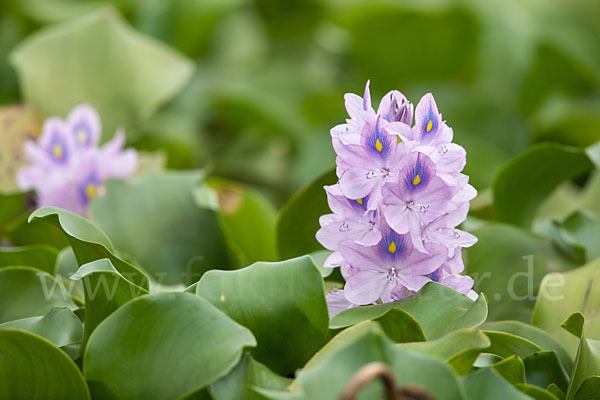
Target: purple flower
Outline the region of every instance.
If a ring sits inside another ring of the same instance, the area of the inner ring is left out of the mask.
[[[130,176],[138,166],[137,152],[133,149],[123,150],[125,137],[122,131],[117,132],[114,138],[98,149],[101,130],[100,120],[95,110],[89,105],[80,105],[71,112],[65,122],[56,117],[50,117],[45,121],[42,135],[37,142],[28,141],[25,145],[25,153],[32,165],[25,166],[18,172],[17,181],[21,190],[36,190],[38,206],[57,206],[85,216],[91,198],[103,194],[105,179],[124,179]]]
[[[381,189],[384,184],[396,181],[402,159],[406,154],[404,147],[398,145],[397,136],[389,133],[387,129],[389,123],[378,116],[366,122],[361,130],[360,144],[343,144],[340,140],[334,139],[333,144],[338,157],[339,165],[338,169],[340,189],[345,196],[351,199],[362,199],[368,197],[367,210],[373,210],[377,208],[382,198]]]
[[[428,253],[421,253],[415,249],[407,235],[401,235],[390,229],[376,246],[365,246],[347,242],[340,244],[340,253],[349,264],[357,270],[347,281],[344,290],[345,296],[351,303],[363,305],[373,303],[377,300],[384,302],[392,301],[392,290],[399,286],[406,290],[417,291],[430,280],[426,275],[431,273],[440,267],[447,257],[447,251],[445,247],[437,244],[429,243],[425,245]]]
[[[350,305],[395,301],[415,293],[427,282],[435,281],[475,298],[472,289],[473,279],[459,274],[464,270],[460,249],[473,245],[477,240],[474,236],[456,227],[465,220],[470,202],[477,194],[462,171],[466,163],[466,152],[461,146],[452,143],[453,133],[443,120],[432,95],[428,94],[421,99],[413,113],[413,106],[400,92],[392,90],[383,97],[375,113],[372,107],[368,81],[362,98],[351,93],[345,96],[349,119],[331,130],[332,141],[336,154],[336,172],[339,179],[339,184],[325,188],[332,213],[321,217],[319,230],[316,236],[319,242],[332,253],[323,264],[327,267],[339,267],[346,282],[344,290],[329,295],[328,299],[334,312]]]
[[[422,227],[456,207],[449,200],[456,194],[456,189],[446,184],[441,178],[436,175],[436,169],[432,160],[421,152],[411,152],[406,165],[400,173],[396,183],[386,185],[384,189],[383,212],[386,220],[390,227],[399,233],[404,234],[409,232],[413,245],[420,251],[425,252],[422,241]]]
[[[358,306],[358,305],[350,303],[346,298],[343,290],[335,289],[326,294],[326,298],[328,306],[329,316],[331,318],[337,314],[348,309],[353,308]]]

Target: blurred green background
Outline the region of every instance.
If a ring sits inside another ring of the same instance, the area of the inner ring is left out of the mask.
[[[455,131],[455,140],[469,151],[466,172],[477,189],[487,189],[500,166],[536,142],[549,141],[581,146],[600,140],[600,3],[596,0],[381,0],[370,1],[342,0],[123,0],[105,1],[45,0],[3,0],[0,4],[0,105],[24,103],[40,117],[50,114],[64,115],[80,101],[90,102],[100,110],[104,124],[104,140],[111,137],[117,125],[126,126],[129,144],[148,152],[160,151],[169,168],[207,168],[211,174],[246,183],[266,194],[275,204],[281,205],[292,193],[335,165],[328,129],[344,120],[343,93],[362,93],[366,79],[370,79],[374,101],[391,89],[399,89],[415,104],[424,93],[432,91],[444,117]],[[5,148],[12,145],[6,123],[1,133]],[[32,116],[19,114],[10,121]]]

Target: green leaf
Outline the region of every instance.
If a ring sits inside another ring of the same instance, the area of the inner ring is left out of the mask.
[[[600,376],[592,376],[585,380],[577,391],[574,398],[576,400],[597,400],[600,392]]]
[[[75,254],[77,261],[80,265],[103,258],[108,258],[117,270],[130,281],[139,286],[148,289],[149,285],[148,278],[142,272],[132,265],[115,256],[115,251],[112,243],[105,233],[98,228],[91,222],[74,213],[59,208],[51,207],[42,207],[31,214],[29,218],[29,222],[35,222],[41,220],[54,225],[61,229],[67,237]]]
[[[174,399],[196,392],[229,372],[239,361],[244,347],[255,345],[255,341],[250,331],[234,322],[202,298],[184,293],[164,293],[157,295],[143,296],[124,305],[99,325],[90,338],[85,353],[83,370],[94,398],[137,399],[158,398],[167,400]]]
[[[561,256],[548,240],[523,229],[505,224],[489,224],[476,229],[471,232],[479,238],[478,243],[473,247],[466,249],[467,271],[475,280],[474,290],[485,293],[490,303],[488,320],[515,319],[529,323],[538,288],[543,278],[548,272],[568,270],[574,266],[570,261]]]
[[[502,332],[484,331],[484,332],[491,342],[491,346],[485,352],[498,355],[504,358],[509,357],[512,355],[516,355],[523,359],[524,358],[533,353],[541,351],[540,347],[528,340],[512,334]]]
[[[276,227],[278,248],[280,257],[285,259],[307,254],[324,248],[316,241],[315,235],[319,228],[319,217],[331,212],[327,203],[326,193],[322,186],[336,184],[337,178],[334,170],[326,173],[308,186],[293,196],[283,207],[278,218]]]
[[[515,400],[530,400],[532,399],[514,387],[491,368],[484,368],[479,371],[469,375],[463,378],[463,383],[467,396],[467,400],[478,400],[482,399],[491,400],[504,400],[508,399]]]
[[[80,342],[83,335],[83,330],[81,322],[73,312],[67,308],[62,308],[54,307],[44,316],[32,317],[6,322],[0,325],[0,329],[22,330],[27,331],[42,337],[51,342],[58,347]]]
[[[534,326],[517,321],[499,321],[486,323],[480,328],[489,331],[496,331],[508,333],[521,337],[533,343],[538,346],[543,350],[556,352],[557,355],[566,371],[571,371],[573,366],[573,360],[567,351],[549,334],[545,331]]]
[[[54,307],[67,307],[75,310],[75,305],[71,299],[71,291],[60,278],[56,278],[42,271],[27,267],[9,267],[0,269],[0,323],[29,317],[46,315]]]
[[[50,274],[54,274],[55,265],[58,253],[56,249],[47,245],[31,245],[29,246],[6,248],[0,248],[0,268],[8,266],[27,266],[41,270]]]
[[[527,383],[544,389],[553,383],[563,390],[567,389],[569,380],[569,376],[561,364],[555,352],[553,351],[542,351],[531,354],[523,359],[526,370],[526,379]]]
[[[397,302],[375,305],[362,306],[346,310],[338,314],[331,319],[330,324],[331,329],[349,326],[362,321],[379,319],[393,309],[401,309],[411,315],[419,324],[427,339],[437,339],[452,331],[465,328],[475,328],[484,322],[487,316],[487,302],[484,296],[480,296],[475,302],[464,295],[438,283],[430,282],[417,293]]]
[[[565,242],[572,246],[578,247],[583,249],[585,253],[584,261],[590,261],[600,256],[600,248],[594,238],[600,235],[600,219],[597,215],[585,210],[578,210],[559,224],[557,226]]]
[[[585,328],[590,339],[600,339],[600,320],[595,318],[596,311],[600,305],[600,258],[570,272],[548,274],[541,283],[540,290],[540,295],[537,300],[532,319],[532,324],[545,330],[564,346],[570,354],[574,354],[579,344],[579,340],[568,332],[561,328],[561,324],[574,312],[580,312],[586,317]]]
[[[272,205],[262,196],[258,192],[226,180],[212,178],[207,183],[217,192],[219,204],[219,215],[224,234],[230,245],[236,252],[240,264],[244,266],[259,261],[277,261],[278,257],[275,241],[275,227],[276,213]]]
[[[493,184],[494,206],[496,217],[501,221],[524,227],[528,227],[533,220],[538,207],[547,196],[561,183],[576,177],[593,169],[594,165],[584,150],[556,144],[538,144],[507,163],[499,172]]]
[[[230,263],[227,254],[227,249],[215,211],[208,208],[201,208],[196,205],[193,194],[195,189],[203,174],[198,171],[166,172],[137,177],[126,181],[110,181],[106,183],[106,195],[94,198],[90,207],[91,219],[112,238],[117,248],[129,254],[138,262],[154,281],[164,285],[183,285],[188,286],[194,282],[208,269],[218,267],[227,268]]]
[[[2,191],[0,194],[0,236],[6,236],[10,227],[9,225],[12,224],[26,213],[28,209],[28,205],[30,194],[19,191]],[[16,171],[11,171],[13,175]]]
[[[209,390],[213,400],[248,400],[261,399],[254,392],[247,389],[248,386],[263,388],[271,390],[285,390],[287,386],[291,383],[291,379],[282,377],[274,373],[265,366],[254,360],[250,355],[246,354],[242,358],[240,362],[229,374],[210,385]]]
[[[584,315],[579,312],[575,312],[568,317],[561,325],[561,327],[578,338],[582,337],[585,321]]]
[[[440,400],[463,399],[464,395],[456,376],[448,365],[436,357],[425,354],[417,353],[399,348],[379,333],[372,332],[366,334],[361,338],[335,352],[311,368],[306,368],[298,372],[297,379],[305,399],[338,399],[340,394],[354,374],[364,365],[376,361],[389,365],[394,374],[398,385],[416,385],[426,389],[435,398]],[[369,385],[362,393],[361,398],[377,398],[377,390],[380,386]],[[435,381],[435,385],[430,384]]]
[[[536,386],[531,385],[527,384],[516,384],[515,386],[522,392],[526,394],[536,400],[559,400],[555,395]]]
[[[491,342],[485,334],[479,331],[471,329],[464,329],[452,332],[435,340],[421,342],[405,343],[397,345],[402,348],[432,355],[442,358],[447,361],[459,375],[466,375],[470,370],[475,360],[481,352],[490,346]]]
[[[0,398],[15,399],[90,399],[90,395],[85,381],[76,365],[66,354],[46,340],[38,336],[24,331],[6,330],[0,330],[0,348],[2,352],[0,359]]]
[[[552,394],[560,400],[564,400],[566,399],[566,395],[557,385],[553,383],[554,384],[550,384],[546,390],[550,393]]]
[[[69,278],[74,281],[82,281],[83,290],[85,297],[85,319],[83,340],[81,346],[81,351],[83,351],[93,331],[102,321],[119,308],[136,297],[149,293],[147,290],[134,284],[122,276],[115,268],[109,259],[105,258],[82,265],[75,274]]]
[[[496,372],[509,382],[514,385],[521,383],[525,383],[525,366],[522,359],[518,356],[512,355],[490,366]]]
[[[133,127],[154,113],[157,108],[168,100],[184,86],[191,76],[193,69],[191,62],[161,43],[140,34],[125,24],[113,9],[104,9],[77,19],[43,29],[18,46],[11,55],[11,61],[17,71],[25,100],[47,115],[57,115],[63,117],[78,103],[87,102],[93,105],[101,114],[105,138],[111,137],[117,126]]]
[[[257,339],[258,346],[250,352],[254,358],[280,374],[287,375],[303,365],[329,338],[327,305],[325,301],[323,279],[309,257],[307,256],[276,263],[256,263],[246,268],[235,271],[209,271],[200,280],[196,292],[239,323],[249,328]]]
[[[567,392],[567,400],[571,400],[575,398],[585,381],[592,377],[600,375],[600,340],[588,339],[586,336],[591,330],[589,325],[584,328],[577,351],[574,368]],[[591,387],[596,386],[596,383],[590,383]],[[589,388],[584,390],[589,390]]]

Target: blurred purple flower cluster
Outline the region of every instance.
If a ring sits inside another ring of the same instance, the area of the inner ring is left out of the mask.
[[[452,142],[453,132],[442,119],[432,95],[427,93],[415,108],[399,91],[391,91],[383,97],[376,112],[372,107],[368,82],[363,98],[351,93],[345,96],[346,108],[350,117],[346,122],[331,129],[333,145],[337,155],[336,164],[339,183],[325,188],[332,213],[322,216],[316,237],[323,246],[333,252],[325,262],[324,267],[339,267],[346,282],[344,289],[328,293],[330,316],[357,305],[396,301],[420,290],[427,282],[435,281],[475,298],[472,278],[459,274],[464,270],[461,249],[473,245],[477,240],[475,236],[455,228],[466,219],[470,201],[478,193],[468,182],[468,176],[461,173],[466,163],[466,152],[462,147]]]
[[[31,164],[20,169],[17,176],[17,182],[20,190],[35,190],[38,206],[56,206],[86,216],[89,202],[92,197],[102,194],[104,181],[109,178],[122,179],[127,178],[136,170],[138,162],[137,152],[132,149],[123,150],[125,139],[124,131],[119,130],[113,139],[101,147],[99,145],[102,130],[99,115],[91,105],[83,104],[72,110],[65,121],[55,116],[45,120],[41,137],[37,142],[29,141],[25,144],[24,151]]]

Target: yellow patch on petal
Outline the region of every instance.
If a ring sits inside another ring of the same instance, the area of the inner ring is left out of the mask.
[[[394,254],[396,252],[397,248],[396,244],[393,240],[388,247],[388,251],[392,254]]]
[[[418,173],[413,180],[413,184],[414,186],[418,185],[421,181],[421,179]]]
[[[85,130],[81,129],[76,134],[78,140],[82,143],[86,142],[87,138],[87,133]]]
[[[375,146],[377,150],[377,151],[382,152],[383,148],[383,146],[379,139],[377,139],[375,145]]]
[[[54,157],[58,159],[62,158],[63,154],[63,149],[61,145],[57,144],[55,144],[52,149]]]
[[[357,199],[356,201],[359,205],[363,205],[363,200],[361,199]]]
[[[431,131],[433,125],[432,120],[429,120],[428,125],[427,123],[426,131],[429,132]]]
[[[86,186],[85,191],[86,195],[88,198],[95,197],[97,194],[97,190],[96,185],[92,184],[94,183],[90,183]]]

